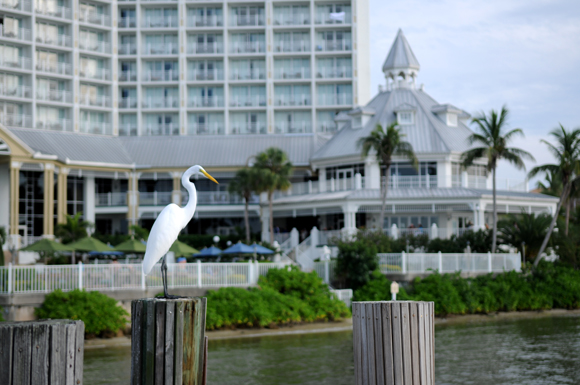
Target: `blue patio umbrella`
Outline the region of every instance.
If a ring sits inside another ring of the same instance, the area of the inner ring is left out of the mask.
[[[254,243],[249,247],[252,247],[254,250],[256,254],[264,255],[265,254],[274,254],[274,251],[263,246],[256,244],[258,243]]]
[[[222,254],[254,254],[254,248],[250,246],[244,244],[240,242],[239,242],[234,245],[223,251]]]
[[[210,246],[212,247],[202,249],[199,253],[195,254],[194,253],[194,257],[216,257],[222,254],[222,250],[214,246]]]

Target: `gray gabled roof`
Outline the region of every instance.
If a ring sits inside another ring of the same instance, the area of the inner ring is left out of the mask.
[[[404,69],[408,68],[418,70],[420,69],[420,65],[404,35],[401,29],[399,29],[398,33],[383,65],[383,72],[395,69]]]

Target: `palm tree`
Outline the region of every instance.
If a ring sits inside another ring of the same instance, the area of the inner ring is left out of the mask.
[[[5,264],[5,258],[3,250],[3,248],[2,248],[6,240],[6,232],[4,227],[2,226],[0,226],[0,266],[4,266]]]
[[[552,218],[546,213],[539,214],[522,212],[520,215],[510,214],[498,222],[499,236],[502,243],[508,244],[521,250],[525,262],[527,256],[529,260],[537,256],[537,253],[541,246],[542,240],[546,233]],[[525,241],[525,250],[522,250],[522,245]]]
[[[228,187],[228,191],[233,194],[236,194],[243,198],[245,203],[245,211],[244,216],[245,224],[246,240],[249,244],[250,240],[249,209],[249,203],[252,195],[259,190],[258,181],[258,173],[256,169],[249,168],[245,168],[237,171],[236,175],[231,181]]]
[[[544,140],[540,141],[548,146],[548,149],[556,159],[557,164],[547,164],[535,167],[529,172],[529,177],[535,176],[541,172],[551,173],[551,175],[558,175],[562,183],[562,190],[558,204],[547,233],[543,241],[534,265],[537,266],[547,245],[563,203],[567,201],[574,184],[580,180],[580,128],[568,132],[561,124],[560,127],[553,130],[549,133],[558,141],[556,146]]]
[[[66,214],[66,223],[57,225],[55,232],[55,235],[61,239],[63,243],[67,244],[83,238],[87,236],[87,228],[91,226],[90,222],[83,220],[81,212],[78,212],[73,216]]]
[[[392,163],[392,156],[401,156],[410,160],[414,168],[418,169],[418,160],[410,143],[403,140],[406,136],[398,126],[397,121],[384,128],[379,123],[375,128],[367,137],[363,137],[358,140],[357,146],[362,149],[362,157],[365,158],[369,155],[371,151],[375,151],[377,160],[380,166],[385,168],[386,172],[384,183],[381,183],[382,206],[379,225],[382,229],[384,225],[384,221],[389,177],[388,173]]]
[[[487,170],[492,172],[493,184],[493,219],[492,242],[491,252],[495,252],[497,241],[497,216],[496,193],[496,170],[499,160],[505,160],[514,165],[519,169],[525,169],[523,158],[534,160],[533,156],[529,153],[521,149],[511,147],[507,147],[509,141],[518,135],[524,136],[523,131],[518,128],[510,130],[506,132],[507,123],[509,112],[504,104],[499,114],[492,109],[488,116],[483,113],[478,117],[476,117],[471,121],[477,126],[477,131],[468,137],[468,141],[470,145],[479,144],[483,146],[473,148],[463,153],[462,158],[463,167],[466,168],[473,165],[477,159],[487,158]]]
[[[290,179],[293,169],[292,165],[285,152],[278,148],[272,147],[260,153],[256,157],[254,167],[259,174],[257,178],[258,188],[258,192],[267,192],[269,205],[269,220],[270,242],[274,242],[273,209],[273,195],[276,190],[284,191],[288,189],[291,185]]]

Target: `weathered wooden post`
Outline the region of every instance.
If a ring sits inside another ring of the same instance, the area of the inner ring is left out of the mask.
[[[23,384],[32,385],[79,385],[83,383],[84,331],[84,325],[83,321],[61,320],[42,320],[38,321],[0,323],[0,385],[19,385]]]
[[[204,373],[206,359],[205,354],[207,342],[205,336],[206,298],[183,298],[175,299],[151,298],[132,301],[132,346],[131,385],[203,385],[205,380]]]
[[[353,316],[353,337],[356,385],[435,385],[434,356],[434,302],[381,301],[380,302],[353,302],[352,308]]]

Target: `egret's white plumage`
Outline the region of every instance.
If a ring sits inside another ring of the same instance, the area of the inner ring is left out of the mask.
[[[192,176],[200,173],[217,183],[201,166],[197,165],[186,170],[181,178],[182,184],[189,193],[189,200],[186,206],[182,208],[175,204],[170,204],[165,207],[158,216],[153,225],[147,243],[146,251],[142,265],[143,273],[147,275],[153,267],[168,251],[177,238],[181,230],[189,223],[193,216],[196,208],[197,200],[197,194],[194,184],[188,179]]]

